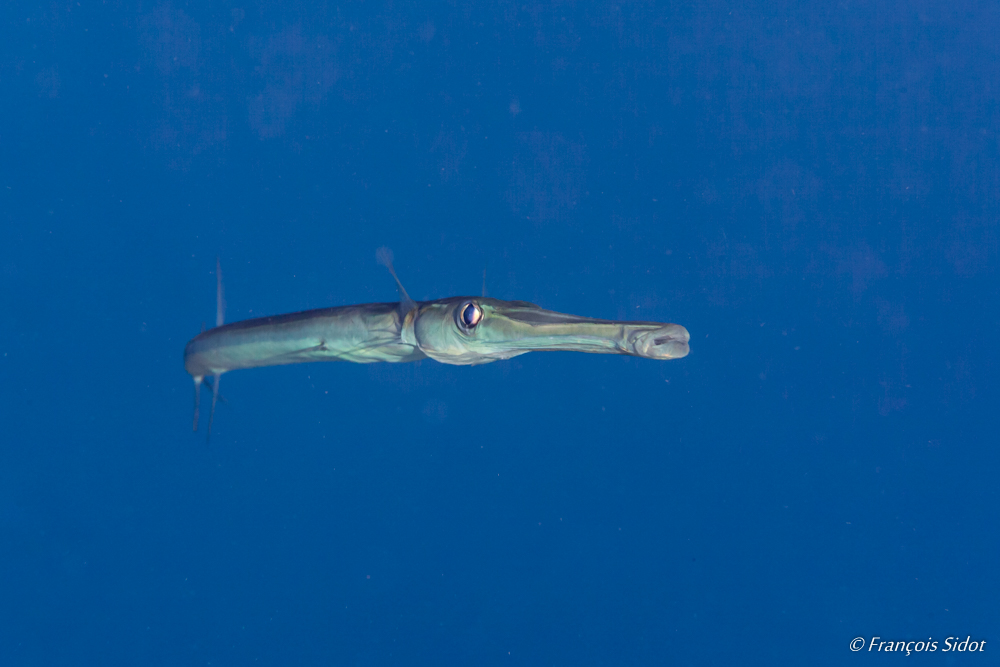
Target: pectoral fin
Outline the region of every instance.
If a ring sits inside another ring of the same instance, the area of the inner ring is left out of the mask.
[[[392,250],[385,246],[377,248],[376,255],[377,262],[387,268],[397,284],[400,296],[400,314],[405,317],[406,314],[416,307],[416,303],[411,299],[399,280],[393,267],[393,255]]]

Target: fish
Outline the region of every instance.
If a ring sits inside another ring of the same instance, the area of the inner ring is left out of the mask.
[[[217,303],[216,326],[190,339],[184,350],[184,367],[193,379],[195,388],[194,431],[198,430],[201,383],[207,382],[213,390],[208,432],[210,438],[222,373],[241,369],[326,361],[406,363],[426,359],[453,365],[478,365],[512,358],[532,351],[565,351],[625,355],[658,360],[678,359],[689,355],[689,331],[679,324],[644,321],[620,321],[591,318],[547,310],[527,301],[509,301],[483,296],[456,296],[427,301],[412,300],[394,271],[392,251],[382,246],[375,255],[378,262],[387,268],[397,285],[399,301],[339,306],[224,323],[224,300],[221,265],[217,258]]]

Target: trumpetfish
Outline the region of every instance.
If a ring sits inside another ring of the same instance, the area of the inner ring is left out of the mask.
[[[458,296],[419,302],[411,299],[394,271],[392,251],[384,247],[377,250],[376,260],[388,269],[397,285],[399,301],[331,307],[224,324],[225,303],[220,262],[216,264],[217,292],[216,327],[204,331],[187,343],[184,352],[185,370],[193,377],[195,390],[193,430],[198,429],[201,384],[211,375],[212,402],[208,430],[210,436],[222,373],[240,369],[321,361],[378,362],[401,363],[429,358],[442,363],[456,365],[478,365],[511,358],[528,352],[556,350],[625,355],[662,360],[682,358],[689,353],[689,333],[681,324],[595,319],[547,310],[527,301],[506,301],[488,297]]]

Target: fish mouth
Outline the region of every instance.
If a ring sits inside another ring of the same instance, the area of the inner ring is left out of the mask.
[[[690,351],[689,344],[690,334],[683,326],[675,324],[666,324],[657,329],[650,331],[645,331],[636,336],[633,342],[635,353],[639,356],[656,359],[675,359],[687,356]]]

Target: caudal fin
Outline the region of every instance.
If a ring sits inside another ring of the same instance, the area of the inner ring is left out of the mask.
[[[220,260],[217,256],[216,266],[217,290],[216,327],[223,326],[225,319],[225,303],[223,281]],[[198,430],[200,410],[200,391],[204,376],[194,376],[194,383],[195,387],[193,421],[193,432]],[[210,437],[216,404],[220,397],[219,390],[219,382],[220,374],[214,374],[214,382],[209,385],[212,390],[212,403],[207,435]],[[204,333],[205,327],[203,322],[202,331]]]

